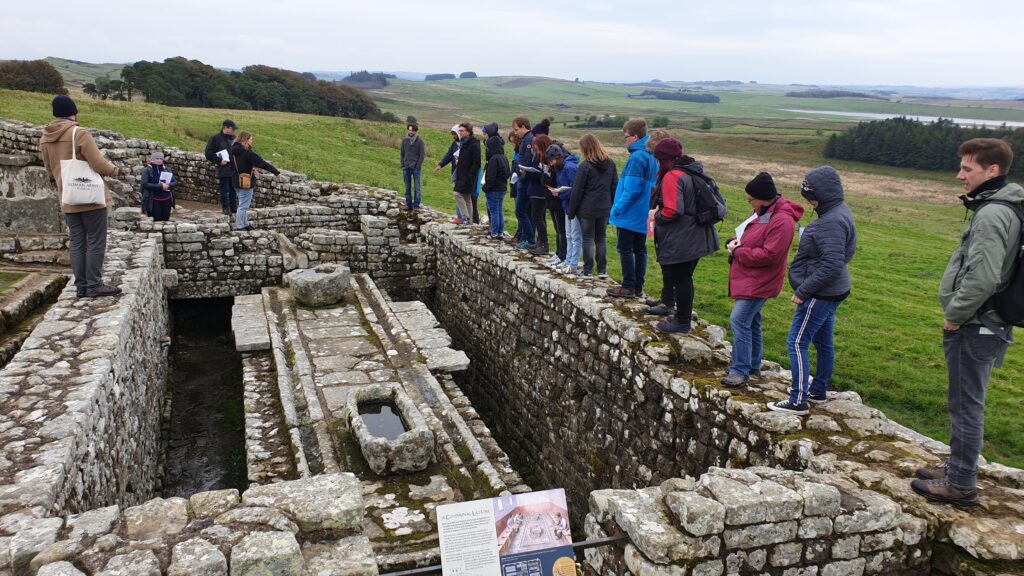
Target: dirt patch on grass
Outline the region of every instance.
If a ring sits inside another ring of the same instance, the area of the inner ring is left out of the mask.
[[[961,193],[959,186],[953,184],[945,185],[939,183],[913,180],[847,170],[839,170],[847,194],[853,196],[897,200],[914,200],[940,204],[953,204],[958,202],[957,196]],[[804,177],[813,167],[784,163],[778,163],[715,155],[702,155],[700,159],[704,162],[708,172],[724,183],[742,186],[760,171],[767,171],[771,173],[778,187],[789,197],[794,197],[802,182]]]
[[[540,78],[518,78],[516,79],[496,84],[496,87],[512,89],[525,87],[542,81]]]

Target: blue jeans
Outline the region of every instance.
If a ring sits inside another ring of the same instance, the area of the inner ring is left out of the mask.
[[[244,189],[236,188],[238,203],[236,215],[236,229],[241,229],[247,227],[249,224],[247,218],[247,210],[251,207],[253,196],[253,189]]]
[[[647,237],[646,233],[640,233],[618,227],[617,234],[616,248],[619,254],[622,271],[622,287],[632,289],[638,294],[642,293],[647,264],[647,248],[646,243]]]
[[[835,314],[840,302],[835,302],[813,298],[809,298],[797,307],[787,339],[793,382],[789,401],[797,405],[808,403],[809,394],[822,395],[827,392],[834,366],[834,345],[833,338]],[[817,361],[813,384],[808,392],[810,378],[809,367],[809,347],[813,342],[817,355]]]
[[[519,187],[515,200],[515,215],[518,220],[520,240],[532,243],[535,241],[535,230],[530,215],[530,200],[528,195],[523,187]]]
[[[405,188],[405,200],[407,208],[419,208],[421,203],[421,169],[403,168],[403,176]],[[413,179],[415,183],[415,196],[412,195],[412,183]]]
[[[498,191],[496,192],[489,192],[485,193],[490,227],[490,235],[493,237],[499,237],[503,235],[504,231],[504,225],[503,202],[505,195],[505,191]]]
[[[753,298],[755,299],[736,299],[730,317],[730,328],[733,334],[732,363],[728,373],[745,377],[755,374],[759,374],[762,362],[762,349],[761,310],[766,299]]]
[[[568,265],[574,268],[578,268],[582,250],[582,236],[580,222],[579,218],[570,219],[566,215],[566,229],[567,245],[565,261]]]

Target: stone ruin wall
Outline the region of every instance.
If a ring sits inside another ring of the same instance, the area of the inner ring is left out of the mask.
[[[270,206],[253,211],[260,232],[240,233],[229,230],[223,216],[157,225],[127,207],[114,214],[115,224],[139,234],[113,236],[152,255],[152,266],[113,251],[108,266],[150,270],[133,306],[115,306],[134,328],[152,333],[107,343],[111,346],[152,346],[167,329],[162,283],[176,298],[248,293],[279,281],[279,268],[343,260],[382,279],[382,287],[426,298],[457,344],[472,357],[469,374],[456,380],[486,417],[521,470],[532,470],[531,485],[564,487],[587,537],[626,534],[630,543],[587,552],[584,568],[588,574],[688,574],[767,573],[780,576],[900,573],[1001,574],[1023,573],[1024,472],[995,465],[981,467],[985,511],[978,516],[926,504],[907,490],[908,480],[918,464],[940,462],[948,448],[886,419],[879,411],[864,406],[855,393],[840,393],[808,419],[765,411],[763,402],[783,397],[788,384],[778,365],[768,365],[761,383],[738,392],[720,389],[716,383],[729,358],[723,330],[702,322],[693,336],[656,335],[638,303],[609,302],[600,295],[609,282],[571,283],[506,247],[487,242],[479,230],[456,230],[425,210],[424,221],[405,219],[392,192],[311,182],[292,176],[305,186],[278,199],[310,204]],[[32,435],[33,425],[4,430],[16,450],[32,444],[53,445],[40,465],[0,489],[2,511],[17,514],[16,506],[41,506],[48,514],[111,502],[123,495],[108,486],[93,502],[75,501],[70,468],[92,456],[66,458],[70,444],[101,436],[109,422],[99,417],[92,436],[72,424],[72,433],[50,443],[38,436],[21,445],[16,434]],[[26,362],[51,362],[52,356],[29,347],[0,376],[0,392],[10,398],[24,395]],[[114,148],[100,135],[110,157],[136,167],[156,144],[108,136],[130,148]],[[809,483],[839,492],[840,508],[818,509],[800,490]],[[33,152],[25,127],[12,139],[6,122],[0,130],[0,152]],[[715,511],[724,508],[722,524],[698,527],[692,510]],[[42,414],[19,407],[15,414],[29,422]],[[143,413],[122,402],[130,420]],[[81,368],[57,363],[54,374]],[[141,496],[144,478],[131,487]],[[159,274],[161,252],[168,270]],[[722,468],[753,468],[746,473]],[[213,189],[211,175],[202,189]]]
[[[609,282],[567,280],[511,249],[481,238],[482,233],[433,223],[424,230],[437,252],[437,288],[433,309],[458,346],[473,359],[467,372],[455,379],[490,425],[519,470],[532,472],[531,486],[564,486],[577,523],[583,522],[587,537],[629,535],[630,547],[609,546],[587,552],[589,574],[695,574],[750,573],[779,575],[921,573],[973,574],[978,565],[995,574],[1024,573],[1024,471],[993,464],[981,465],[983,508],[973,514],[929,504],[908,489],[916,466],[941,463],[949,448],[887,419],[879,410],[864,406],[856,392],[835,393],[807,418],[767,410],[764,404],[787,396],[789,373],[767,362],[759,383],[732,392],[718,385],[730,361],[723,330],[700,320],[693,335],[659,335],[639,302],[613,302],[602,295]],[[806,473],[799,482],[824,483],[841,496],[841,506],[822,514],[784,487],[771,488],[790,502],[785,513],[766,515],[756,484],[795,482],[773,476],[775,468]],[[680,531],[680,513],[670,494],[683,490],[727,507],[749,507],[754,519],[728,520],[714,533]],[[646,542],[660,534],[678,535],[668,556]],[[731,490],[714,490],[725,482],[704,476],[695,484],[679,477],[708,475],[734,478]],[[758,477],[727,469],[756,468]],[[635,516],[639,501],[645,513]]]
[[[166,346],[169,342],[168,313],[160,269],[160,243],[151,238],[116,232],[109,237],[106,273],[126,291],[118,300],[101,303],[75,299],[73,287],[68,287],[8,365],[0,373],[0,404],[3,410],[0,439],[0,513],[5,525],[17,524],[16,518],[27,513],[43,516],[79,512],[115,502],[137,504],[151,497],[158,484],[160,409],[167,369]]]

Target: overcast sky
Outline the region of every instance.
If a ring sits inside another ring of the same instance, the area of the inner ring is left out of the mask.
[[[530,0],[497,3],[444,0],[277,1],[183,0],[161,3],[113,0],[88,3],[61,1],[4,2],[0,59],[30,59],[54,56],[90,62],[130,62],[183,56],[228,69],[258,63],[300,71],[396,70],[432,73],[474,71],[481,75],[530,75],[612,81],[669,80],[752,80],[764,83],[868,84],[935,86],[1024,86],[1024,42],[1016,31],[1024,20],[1024,3],[1019,0],[952,1],[948,0],[798,0],[783,2],[748,0],[617,0]]]

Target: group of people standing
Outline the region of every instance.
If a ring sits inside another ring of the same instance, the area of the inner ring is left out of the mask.
[[[241,131],[236,138],[237,125],[232,119],[223,120],[221,131],[211,137],[208,141],[205,151],[205,156],[215,167],[218,180],[219,200],[223,214],[235,216],[235,230],[250,230],[254,229],[247,219],[247,213],[252,205],[255,182],[258,170],[265,170],[274,174],[280,182],[283,178],[279,170],[256,153],[253,147],[254,136],[251,132]]]

